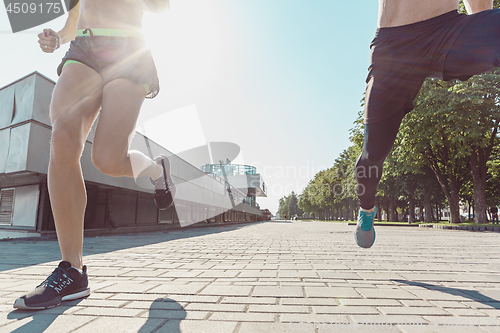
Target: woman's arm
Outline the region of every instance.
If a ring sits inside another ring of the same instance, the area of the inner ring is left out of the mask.
[[[58,49],[61,45],[71,41],[76,37],[77,33],[77,29],[76,27],[79,15],[80,4],[79,2],[69,11],[67,20],[64,26],[58,33],[51,29],[44,29],[43,32],[38,35],[40,47],[42,51],[47,53],[51,53]]]
[[[162,12],[168,9],[169,9],[169,0],[135,0],[140,6],[143,10],[153,12]]]

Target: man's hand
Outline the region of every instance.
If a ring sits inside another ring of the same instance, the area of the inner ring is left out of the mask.
[[[464,0],[464,4],[466,8],[468,15],[473,14],[486,10],[492,9],[493,7],[493,0]]]
[[[43,32],[38,35],[40,47],[44,53],[52,53],[61,46],[61,39],[58,33],[51,29],[44,29]]]

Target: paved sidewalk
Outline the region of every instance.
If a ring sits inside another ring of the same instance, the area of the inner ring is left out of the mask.
[[[0,241],[0,332],[190,332],[236,333],[299,332],[500,332],[500,235],[496,233],[478,233],[420,228],[377,227],[377,241],[372,249],[362,250],[355,245],[352,233],[355,227],[334,223],[298,222],[273,222],[185,229],[170,232],[86,238],[84,251],[92,292],[88,299],[70,302],[57,308],[36,312],[13,311],[14,300],[44,280],[58,263],[60,255],[56,241]]]

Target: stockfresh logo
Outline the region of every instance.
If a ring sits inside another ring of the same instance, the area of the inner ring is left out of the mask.
[[[78,0],[30,0],[26,1],[12,0],[4,0],[6,10],[10,23],[11,28],[13,33],[20,32],[51,21],[63,15],[73,8],[78,2]]]

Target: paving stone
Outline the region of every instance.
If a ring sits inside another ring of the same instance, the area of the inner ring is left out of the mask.
[[[312,306],[314,313],[321,314],[345,314],[349,315],[362,314],[372,314],[376,315],[380,314],[374,307],[362,306]]]
[[[425,320],[423,317],[415,315],[355,315],[351,315],[350,318],[352,318],[355,323],[362,326],[373,326],[371,327],[380,326],[384,326],[389,324],[396,325],[401,323],[412,324],[426,324],[430,321]],[[453,318],[451,317],[443,317],[446,318]],[[444,318],[442,317],[435,317],[438,318]]]
[[[465,309],[461,309],[447,308],[446,311],[458,317],[475,317],[488,316],[488,314],[484,311],[490,311],[485,309],[485,310]],[[497,311],[497,312],[500,317],[500,310],[490,310],[493,311]]]
[[[244,278],[245,277],[250,277],[261,278],[270,277],[274,278],[277,277],[277,271],[267,270],[262,270],[264,271],[258,270],[245,270],[238,275],[238,277]]]
[[[183,332],[190,333],[188,332],[213,333],[233,333],[238,323],[236,322],[214,322],[203,320],[169,320],[158,330],[154,333],[168,333]]]
[[[184,319],[201,320],[208,316],[209,312],[201,311],[192,311],[188,312],[183,309],[181,310],[150,310],[142,314],[140,317],[147,318],[169,319],[182,320]]]
[[[160,286],[157,284],[132,283],[114,283],[116,284],[99,289],[100,292],[113,293],[140,293],[148,291]]]
[[[237,297],[227,296],[222,299],[221,303],[234,304],[276,304],[276,298],[256,297]]]
[[[149,333],[154,331],[167,321],[162,319],[130,318],[120,318],[120,320],[116,320],[116,318],[106,317],[101,317],[80,328],[73,332],[78,333],[112,332],[128,333],[139,332]]]
[[[266,286],[256,286],[253,291],[252,296],[257,297],[300,297],[304,296],[301,287],[284,287],[276,286],[278,287]]]
[[[209,303],[215,303],[222,297],[218,296],[194,295],[181,295],[171,294],[167,297],[178,302],[193,302],[200,303],[204,302]]]
[[[446,315],[450,315],[450,313],[440,308],[434,307],[376,307],[382,314],[389,315]]]
[[[145,269],[143,270],[133,270],[126,273],[120,275],[120,276],[125,277],[157,277],[163,274],[167,273],[167,270],[160,269],[154,270],[149,270]]]
[[[249,306],[248,312],[253,312],[274,313],[309,313],[309,307],[305,306],[282,305],[263,305],[253,304]]]
[[[455,328],[477,326],[477,327],[496,326],[500,326],[500,320],[496,318],[486,317],[460,317],[430,316],[423,316],[422,318],[426,320],[435,326],[435,325]]]
[[[231,312],[225,313],[217,312],[212,314],[209,318],[209,320],[214,321],[227,321],[250,322],[275,322],[275,314],[269,313],[243,313]]]
[[[146,301],[154,301],[154,300],[162,297],[162,294],[155,294],[135,293],[119,293],[115,294],[111,294],[113,295],[108,297],[107,299],[112,300],[135,301],[133,300]],[[110,294],[105,294],[108,295]]]
[[[187,270],[175,269],[177,270],[172,270],[165,273],[159,275],[158,277],[161,278],[193,278],[198,276],[204,272],[205,271],[199,270]]]
[[[344,315],[338,315],[316,314],[281,314],[280,319],[282,323],[324,323],[349,323],[348,317]]]
[[[74,302],[79,305],[77,306],[84,307],[105,307],[118,308],[123,306],[128,303],[128,301],[112,300],[89,299],[80,299],[82,300],[71,301]],[[67,305],[68,302],[63,303]]]
[[[306,278],[317,278],[318,274],[314,271],[308,270],[310,271],[300,270],[282,270],[278,271],[278,277],[281,278],[291,277]]]
[[[185,307],[186,311],[198,311],[221,312],[244,312],[245,308],[245,304],[222,304],[200,303],[190,303]]]
[[[129,302],[124,308],[136,309],[155,310],[180,310],[185,309],[186,303],[181,304],[172,300],[159,298],[152,302],[150,301],[137,301]]]
[[[402,333],[420,333],[424,332],[433,333],[470,333],[468,332],[475,333],[487,333],[483,328],[475,326],[469,326],[471,327],[466,326],[462,327],[459,326],[455,327],[451,327],[429,324],[431,325],[398,325],[398,327]]]
[[[468,307],[478,309],[500,309],[500,301],[498,302],[474,302],[466,301],[464,302],[460,302],[462,303]]]
[[[358,299],[346,298],[342,298],[337,301],[339,301],[339,305],[348,306],[401,306],[401,303],[396,300],[390,299]]]
[[[375,332],[394,333],[400,333],[400,330],[394,325],[387,324],[387,325],[360,324],[353,322],[347,323],[320,323],[316,325],[318,332],[319,333],[347,332],[352,333],[371,333]]]
[[[356,290],[363,296],[367,298],[388,299],[417,299],[417,296],[405,290],[401,289],[372,289],[360,288]]]
[[[145,311],[142,309],[135,309],[115,308],[93,307],[84,307],[77,311],[73,315],[84,315],[99,316],[106,317],[104,316],[115,317],[134,317]]]
[[[249,322],[245,322],[241,324],[238,333],[257,333],[255,332],[264,333],[314,333],[316,328],[312,325],[308,325],[305,323],[301,325],[294,323],[267,323]]]
[[[308,297],[316,297],[339,298],[361,298],[360,294],[353,288],[346,287],[342,288],[330,287],[305,287],[305,292]]]
[[[431,303],[443,308],[469,308],[465,303],[454,301],[431,301]]]
[[[498,309],[480,309],[479,311],[482,313],[484,313],[492,317],[500,318],[500,310]]]
[[[250,294],[252,287],[250,286],[225,286],[209,285],[199,293],[202,295],[210,295],[231,296],[247,296]]]
[[[9,324],[4,326],[0,326],[0,331],[3,332],[29,333],[38,332],[65,333],[76,329],[96,319],[95,317],[89,316],[63,316],[47,314],[36,314],[20,320],[14,320]]]
[[[190,284],[172,284],[160,285],[146,291],[150,293],[158,294],[157,293],[169,294],[173,293],[178,294],[196,294],[207,285],[203,283],[194,283]]]
[[[417,290],[411,290],[411,292],[417,296],[419,298],[427,300],[441,300],[462,301],[466,301],[471,299],[461,295],[452,294],[438,290],[423,290],[419,289]],[[454,290],[452,291],[458,294],[461,292],[458,290]]]
[[[342,299],[326,298],[309,298],[302,297],[304,298],[282,298],[281,300],[281,304],[284,305],[316,305],[335,306],[339,305],[339,301]]]
[[[205,277],[212,278],[220,278],[231,277],[233,278],[237,276],[239,272],[232,270],[228,271],[208,270],[210,271],[206,271],[199,275],[200,278],[207,278]]]

